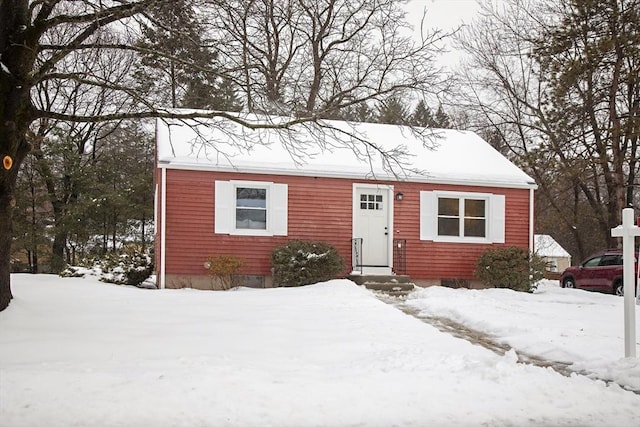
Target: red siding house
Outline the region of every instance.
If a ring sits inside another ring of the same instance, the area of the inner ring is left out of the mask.
[[[330,121],[299,126],[286,131],[269,129],[252,130],[222,118],[203,121],[156,121],[156,264],[158,285],[162,288],[181,287],[210,288],[211,284],[205,264],[209,256],[234,255],[244,259],[242,276],[248,286],[272,286],[270,254],[274,248],[292,239],[324,240],[337,248],[349,268],[343,274],[407,274],[417,284],[445,284],[458,281],[473,281],[473,270],[479,254],[493,245],[511,245],[533,249],[533,197],[536,186],[533,180],[474,133],[465,131],[416,129],[401,126]],[[266,122],[264,117],[242,115],[244,120]]]

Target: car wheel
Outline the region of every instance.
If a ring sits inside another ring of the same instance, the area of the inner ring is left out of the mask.
[[[622,281],[618,281],[613,284],[612,294],[619,296],[624,296],[624,288],[623,283]]]
[[[576,288],[575,282],[573,278],[569,277],[568,277],[564,279],[563,283],[563,287],[566,288]]]

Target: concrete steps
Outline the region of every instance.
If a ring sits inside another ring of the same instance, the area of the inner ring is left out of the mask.
[[[362,285],[371,290],[383,292],[392,295],[405,295],[412,291],[415,287],[409,276],[403,275],[351,275],[348,278],[357,284]]]

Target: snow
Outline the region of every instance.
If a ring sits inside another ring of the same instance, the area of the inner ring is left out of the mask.
[[[585,369],[610,363],[624,379],[638,373],[636,360],[619,360],[622,345],[618,322],[622,308],[620,298],[544,286],[534,295],[501,290],[478,291],[431,288],[417,292],[409,302],[435,315],[449,315],[512,342],[515,349],[500,355],[447,334],[376,299],[372,293],[344,279],[298,288],[250,289],[222,292],[184,290],[147,290],[101,283],[95,277],[73,278],[39,275],[12,275],[14,299],[0,317],[0,418],[4,427],[43,426],[450,426],[595,426],[608,425],[631,426],[640,424],[640,395],[582,375],[563,376],[553,370],[515,362],[520,349],[575,361]]]
[[[543,234],[535,234],[534,237],[534,246],[538,255],[545,257],[556,257],[561,258],[566,257],[570,258],[571,256],[566,250],[549,235]]]
[[[382,124],[335,121],[328,120],[298,125],[286,130],[262,129],[253,130],[222,118],[203,120],[158,120],[156,132],[158,162],[160,167],[271,174],[322,176],[365,179],[406,180],[421,182],[517,188],[535,188],[535,181],[473,132],[442,129],[428,129]],[[234,113],[247,123],[277,125],[287,122],[286,118]],[[387,153],[392,160],[385,161],[380,153]]]

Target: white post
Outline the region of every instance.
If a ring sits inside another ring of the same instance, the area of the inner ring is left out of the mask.
[[[611,231],[612,237],[622,237],[623,243],[623,267],[624,271],[623,275],[624,285],[624,316],[625,350],[625,357],[636,357],[636,352],[635,311],[635,275],[634,271],[635,261],[635,236],[640,235],[640,227],[635,225],[634,216],[634,210],[631,208],[624,208],[622,214],[622,225],[614,228]]]

